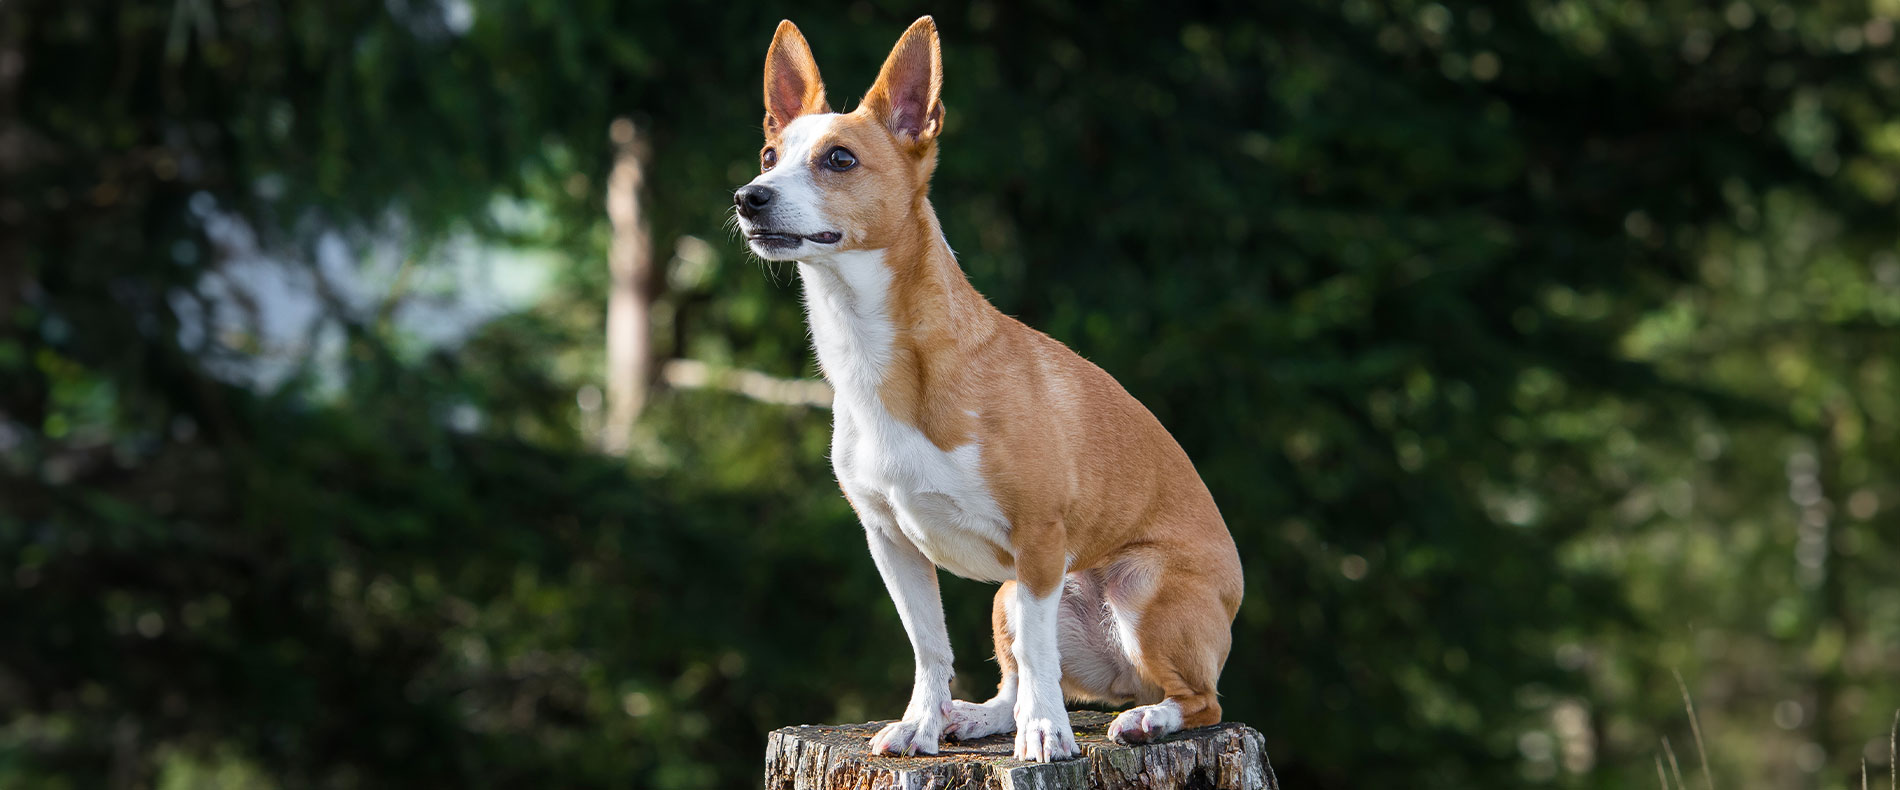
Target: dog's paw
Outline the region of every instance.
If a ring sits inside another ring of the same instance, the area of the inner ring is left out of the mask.
[[[973,740],[996,734],[1010,732],[1015,729],[1011,703],[1004,702],[974,703],[959,700],[951,702],[950,722],[942,732],[945,738],[963,741]]]
[[[934,755],[938,753],[944,722],[942,718],[914,720],[901,720],[887,725],[871,739],[869,751],[873,754],[911,756],[919,754]]]
[[[1124,744],[1137,744],[1148,743],[1180,730],[1184,722],[1179,705],[1170,699],[1161,703],[1133,708],[1121,713],[1109,726],[1107,733],[1111,740]]]
[[[1046,716],[1030,715],[1016,722],[1017,731],[1014,750],[1014,758],[1045,763],[1074,758],[1080,753],[1065,711],[1058,716]]]

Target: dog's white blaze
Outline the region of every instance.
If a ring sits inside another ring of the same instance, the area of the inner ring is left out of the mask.
[[[801,235],[808,235],[828,231],[842,231],[831,223],[821,191],[815,182],[809,162],[814,148],[829,132],[839,115],[832,113],[801,116],[788,125],[781,136],[776,167],[754,178],[749,184],[768,187],[776,193],[772,214],[774,228]],[[798,247],[787,251],[794,253],[814,247],[813,242],[805,242]]]
[[[973,441],[944,452],[920,431],[889,414],[878,394],[889,359],[895,333],[886,308],[890,278],[879,251],[841,252],[799,263],[813,340],[821,368],[834,387],[832,463],[841,486],[861,508],[889,508],[897,531],[935,564],[966,578],[998,582],[1014,575],[996,556],[995,547],[1008,547],[1008,523],[982,475],[981,446]]]

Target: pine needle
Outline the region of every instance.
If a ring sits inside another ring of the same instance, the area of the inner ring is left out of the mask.
[[[1671,669],[1679,686],[1690,721],[1707,790],[1714,790],[1714,787],[1708,761],[1703,737],[1691,698],[1683,678],[1679,670]]]
[[[1678,761],[1667,737],[1663,735],[1662,742],[1664,752],[1667,757],[1671,771],[1674,777],[1677,788],[1686,788],[1680,772]]]

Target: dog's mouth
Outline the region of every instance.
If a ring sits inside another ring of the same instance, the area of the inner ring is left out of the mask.
[[[828,231],[806,235],[769,231],[752,231],[747,236],[748,240],[755,245],[769,249],[790,249],[808,241],[819,244],[835,244],[842,238],[840,233]]]

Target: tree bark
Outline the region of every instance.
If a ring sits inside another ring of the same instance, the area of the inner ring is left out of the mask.
[[[1227,723],[1178,733],[1157,743],[1128,747],[1106,740],[1106,729],[1114,714],[1078,710],[1070,714],[1082,757],[1044,765],[1012,759],[1013,735],[1005,734],[964,743],[943,743],[939,755],[907,757],[872,756],[867,752],[868,741],[886,722],[836,726],[794,726],[772,732],[768,740],[764,780],[766,790],[1258,790],[1279,790],[1259,732],[1241,724]]]

